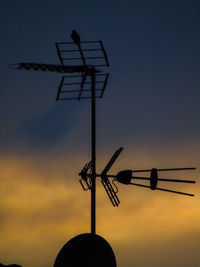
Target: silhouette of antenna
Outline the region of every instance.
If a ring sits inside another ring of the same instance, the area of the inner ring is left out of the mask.
[[[118,206],[120,202],[117,196],[118,189],[115,183],[116,182],[126,185],[133,185],[141,187],[149,188],[152,190],[158,190],[168,192],[185,195],[190,196],[194,196],[194,194],[186,193],[157,187],[158,181],[164,182],[187,183],[195,183],[195,181],[193,180],[174,179],[160,178],[158,176],[158,172],[163,171],[172,171],[193,170],[197,169],[193,167],[187,168],[178,168],[162,169],[158,169],[154,168],[146,170],[123,170],[119,172],[115,175],[111,174],[107,174],[113,164],[123,149],[124,148],[119,148],[114,154],[104,169],[101,174],[96,174],[96,177],[100,177],[103,185],[113,206]],[[79,174],[81,177],[80,182],[84,190],[87,190],[91,188],[91,174],[90,161],[82,170]],[[133,176],[133,172],[149,172],[151,177],[143,177]],[[139,180],[145,180],[149,181],[149,185],[140,184],[131,182],[132,179]],[[115,191],[110,182],[109,179],[113,179],[112,183],[115,185]]]
[[[85,165],[79,174],[81,177],[80,182],[83,190],[91,190],[91,234],[84,234],[71,239],[60,251],[54,264],[54,267],[61,267],[69,261],[69,257],[74,260],[74,266],[84,263],[77,258],[77,248],[82,251],[82,257],[86,254],[88,249],[91,253],[90,262],[86,259],[87,267],[94,266],[94,260],[98,251],[98,257],[102,260],[95,263],[98,266],[105,266],[116,267],[116,262],[114,254],[111,248],[107,242],[96,234],[96,178],[101,178],[101,182],[113,206],[119,206],[120,202],[117,194],[118,190],[116,182],[126,185],[133,185],[148,188],[152,190],[157,190],[190,196],[194,196],[194,194],[186,193],[158,187],[158,182],[187,183],[195,183],[194,180],[173,179],[159,178],[158,172],[169,171],[194,170],[196,168],[182,168],[160,169],[155,168],[144,170],[123,170],[114,175],[108,174],[110,169],[122,151],[122,147],[115,152],[103,170],[100,174],[96,174],[96,98],[102,98],[108,81],[109,74],[102,71],[99,67],[105,67],[109,66],[108,59],[102,41],[81,41],[79,34],[73,29],[71,36],[73,42],[59,42],[55,43],[60,64],[32,63],[24,63],[10,64],[11,69],[57,72],[63,74],[60,84],[58,88],[56,100],[74,100],[91,99],[91,161]],[[149,177],[133,176],[137,172],[145,172],[149,173]],[[132,182],[132,180],[139,180],[148,181],[149,185]],[[71,64],[66,64],[67,61]],[[112,179],[112,184],[109,180]]]
[[[101,174],[96,174],[96,98],[102,98],[108,81],[109,73],[104,73],[96,67],[105,67],[109,66],[108,58],[105,50],[102,41],[81,41],[79,34],[73,29],[71,36],[73,42],[59,42],[55,43],[59,60],[60,60],[60,65],[39,63],[24,63],[10,64],[10,68],[39,71],[48,71],[68,74],[62,77],[58,90],[56,100],[74,100],[91,99],[91,129],[92,133],[91,148],[91,161],[85,165],[79,174],[81,177],[80,181],[81,185],[84,190],[91,190],[91,233],[95,234],[96,230],[96,178],[100,177],[103,186],[113,206],[119,206],[120,202],[117,195],[118,189],[115,182],[127,185],[132,185],[168,192],[190,196],[195,196],[192,194],[186,193],[163,188],[157,187],[158,182],[195,183],[195,180],[170,179],[158,178],[158,172],[163,171],[170,171],[193,170],[196,168],[183,168],[161,169],[152,168],[151,170],[123,170],[115,175],[108,174],[110,169],[122,151],[122,147],[115,152]],[[150,177],[144,177],[132,176],[136,172],[150,172]],[[131,180],[145,180],[149,181],[149,185],[135,183]],[[108,179],[113,179],[112,184]],[[70,64],[65,64],[66,62],[70,62]]]

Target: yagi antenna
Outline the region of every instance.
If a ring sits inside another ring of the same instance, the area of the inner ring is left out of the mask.
[[[109,74],[103,72],[99,68],[109,66],[108,58],[105,50],[102,41],[81,41],[79,34],[73,29],[71,36],[73,42],[56,42],[55,44],[60,64],[34,63],[25,62],[14,64],[10,64],[10,68],[22,70],[45,71],[55,72],[63,74],[57,93],[56,100],[74,100],[91,99],[91,161],[85,165],[79,174],[81,177],[80,182],[83,189],[91,191],[91,233],[95,234],[96,230],[96,178],[99,177],[108,196],[113,206],[118,206],[120,202],[117,194],[118,190],[114,181],[127,185],[133,185],[148,188],[152,190],[158,190],[190,196],[194,196],[193,194],[185,193],[168,189],[157,187],[157,184],[163,181],[165,182],[186,183],[195,183],[195,181],[175,179],[166,179],[158,177],[158,172],[163,171],[169,171],[192,170],[196,168],[158,169],[154,168],[150,170],[125,170],[121,171],[115,175],[108,174],[110,169],[124,148],[120,148],[115,152],[106,166],[100,174],[96,174],[96,98],[102,98],[107,85]],[[150,173],[149,177],[140,177],[132,175],[137,172],[148,172]],[[147,180],[149,184],[147,185],[132,182],[132,180]],[[113,186],[109,179],[113,179]]]

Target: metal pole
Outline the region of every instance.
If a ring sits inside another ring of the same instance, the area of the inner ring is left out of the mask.
[[[91,100],[92,118],[91,116],[92,124],[91,122],[92,138],[92,151],[91,149],[92,155],[92,177],[91,182],[92,180],[91,193],[91,233],[94,234],[96,233],[96,107],[95,88],[95,68],[91,76],[91,93],[92,97]]]

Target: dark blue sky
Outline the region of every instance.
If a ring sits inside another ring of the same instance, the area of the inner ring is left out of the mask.
[[[59,63],[54,42],[65,41],[71,41],[70,35],[73,28],[78,31],[83,41],[92,40],[102,40],[108,55],[110,67],[105,70],[110,72],[109,81],[103,99],[98,100],[97,107],[97,158],[105,158],[120,146],[125,146],[128,155],[122,163],[123,167],[133,161],[139,162],[138,155],[146,155],[141,160],[149,169],[151,161],[145,159],[151,157],[163,167],[191,167],[189,165],[199,166],[200,122],[199,118],[200,110],[200,33],[200,2],[196,0],[162,0],[110,1],[106,0],[48,1],[20,0],[16,1],[9,0],[0,2],[0,31],[1,37],[0,54],[1,58],[0,69],[0,121],[1,125],[0,138],[0,157],[3,159],[22,155],[28,158],[33,155],[38,159],[43,157],[43,163],[47,156],[53,158],[66,157],[66,162],[71,162],[70,153],[77,156],[76,166],[82,166],[86,158],[90,156],[90,101],[74,101],[56,102],[57,91],[62,75],[57,73],[10,70],[8,67],[10,63],[26,62]],[[124,253],[120,259],[121,266],[126,267],[132,266],[131,261],[127,262]],[[194,258],[193,267],[199,266],[198,259]],[[177,264],[183,264],[181,257],[177,257]],[[154,257],[149,266],[156,266]],[[164,261],[169,265],[173,267],[171,262]],[[80,155],[86,155],[82,161]],[[160,259],[160,264],[165,267]],[[145,261],[142,266],[147,266]]]
[[[86,103],[55,103],[55,97],[60,78],[60,74],[11,71],[7,69],[8,63],[25,61],[36,62],[58,63],[54,41],[69,41],[71,29],[75,29],[80,33],[82,40],[103,40],[110,62],[110,78],[104,99],[98,106],[99,122],[101,135],[105,132],[109,143],[115,136],[120,143],[120,136],[126,140],[131,135],[138,142],[148,141],[154,143],[164,144],[177,139],[191,139],[199,142],[200,131],[199,116],[199,48],[200,41],[199,32],[199,1],[138,1],[134,3],[119,1],[114,5],[112,1],[108,2],[86,1],[78,3],[71,1],[46,2],[26,1],[7,2],[1,5],[1,77],[1,101],[3,132],[3,146],[6,150],[6,142],[14,142],[24,134],[32,146],[49,146],[61,135],[75,125],[79,113],[88,108]]]

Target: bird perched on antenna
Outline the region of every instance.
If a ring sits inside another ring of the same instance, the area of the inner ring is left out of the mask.
[[[78,45],[80,45],[80,36],[74,29],[71,34],[71,37],[74,42]]]

